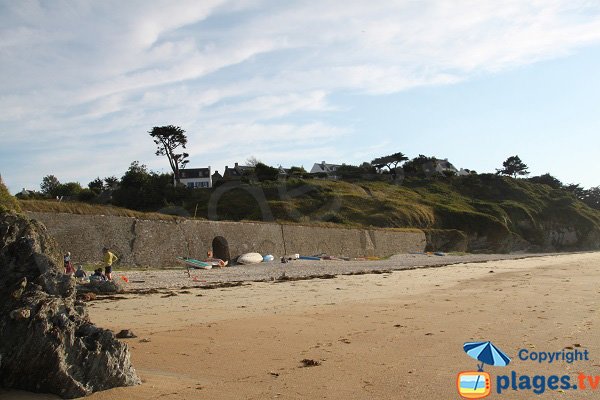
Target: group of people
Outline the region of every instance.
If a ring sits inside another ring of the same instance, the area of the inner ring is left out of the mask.
[[[89,279],[104,280],[112,281],[112,267],[115,262],[118,261],[118,257],[105,246],[102,250],[103,256],[104,272],[102,267],[96,269]],[[71,260],[71,253],[67,252],[64,256],[64,266],[65,274],[74,276],[75,278],[82,279],[87,277],[87,273],[83,270],[81,265],[78,266],[76,271]]]

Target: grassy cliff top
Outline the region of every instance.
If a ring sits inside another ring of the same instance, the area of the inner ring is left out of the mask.
[[[533,243],[542,243],[548,231],[556,229],[575,230],[579,236],[594,231],[600,232],[600,211],[590,208],[566,191],[521,179],[485,174],[435,179],[407,179],[400,185],[377,181],[360,181],[354,182],[312,179],[307,180],[291,179],[284,183],[278,182],[236,186],[224,185],[208,190],[196,190],[177,207],[171,206],[170,211],[179,209],[180,213],[204,218],[237,221],[273,221],[308,225],[348,227],[443,229],[458,229],[473,237],[500,238],[515,235]],[[66,202],[26,200],[21,202],[22,209],[29,211],[62,212],[81,214],[117,215],[149,219],[175,219],[167,215],[142,213],[115,207]]]

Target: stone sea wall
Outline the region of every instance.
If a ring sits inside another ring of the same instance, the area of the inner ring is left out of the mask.
[[[336,256],[388,256],[393,254],[425,251],[426,235],[420,231],[377,230],[332,228],[260,223],[183,220],[177,222],[146,220],[125,217],[29,212],[29,216],[42,222],[64,251],[71,251],[75,263],[100,261],[102,257],[101,251],[106,245],[121,257],[121,264],[154,267],[176,267],[175,257],[180,256],[204,258],[215,236],[223,236],[228,240],[232,257],[248,252],[256,252],[278,256],[296,253],[306,255],[325,253]]]

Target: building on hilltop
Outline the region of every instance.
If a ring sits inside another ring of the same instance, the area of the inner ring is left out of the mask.
[[[219,170],[215,170],[215,171],[212,175],[212,184],[214,185],[218,182],[222,180],[223,180],[223,176],[217,171]]]
[[[226,167],[223,175],[223,179],[227,181],[237,180],[241,180],[242,176],[249,176],[253,174],[254,168],[250,166],[241,166],[236,162],[233,168]]]
[[[449,162],[447,158],[444,159],[435,159],[435,172],[442,174],[445,172],[450,172],[455,174],[459,176],[468,175],[469,175],[469,171],[461,168],[459,171],[453,164]]]
[[[210,166],[207,168],[189,168],[183,169],[179,171],[180,183],[191,189],[200,188],[212,188],[212,181],[211,168]]]
[[[279,178],[285,179],[291,175],[291,170],[285,168],[280,165],[279,164],[278,170],[278,174]]]
[[[332,164],[327,164],[324,160],[320,163],[315,163],[312,168],[310,172],[312,174],[326,174],[328,178],[333,179],[338,179],[337,170],[342,165]]]

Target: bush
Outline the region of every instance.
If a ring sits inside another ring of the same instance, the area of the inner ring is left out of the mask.
[[[16,198],[11,195],[8,189],[4,184],[0,177],[0,212],[4,212],[13,211],[20,212],[21,210],[20,206]]]
[[[84,202],[90,202],[95,199],[97,195],[93,190],[86,188],[80,191],[77,196],[78,200]]]
[[[264,164],[259,162],[255,166],[255,171],[256,177],[260,182],[267,181],[274,181],[278,179],[279,174],[279,170],[273,167]]]
[[[546,174],[529,178],[528,181],[535,183],[544,184],[545,184],[555,189],[563,188],[562,187],[563,185],[561,181],[548,173],[546,173]]]
[[[348,220],[343,216],[338,213],[332,211],[325,213],[320,219],[321,221],[326,222],[330,222],[340,224],[347,224]]]

